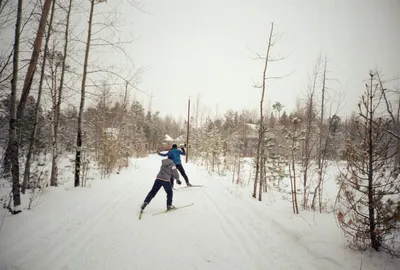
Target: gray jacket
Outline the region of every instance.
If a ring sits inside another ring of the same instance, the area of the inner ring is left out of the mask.
[[[179,180],[179,174],[175,166],[174,162],[170,159],[164,159],[163,158],[162,163],[159,173],[158,173],[156,178],[160,180],[170,182],[171,176],[174,176],[175,179]]]

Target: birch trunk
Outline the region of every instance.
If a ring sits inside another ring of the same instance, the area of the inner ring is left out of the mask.
[[[55,5],[55,1],[53,1],[52,6],[49,25],[46,38],[44,47],[43,60],[42,64],[39,85],[38,94],[35,107],[35,114],[33,127],[30,139],[28,151],[26,157],[25,165],[24,176],[22,187],[22,192],[24,195],[27,185],[29,184],[31,160],[34,148],[34,144],[36,140],[40,105],[42,93],[43,85],[45,70],[46,62],[48,54],[48,44],[50,39],[52,28],[52,24],[54,15]]]
[[[272,37],[274,24],[272,22],[271,27],[271,28],[267,50],[263,74],[262,91],[262,93],[260,103],[260,120],[259,135],[259,139],[257,145],[256,169],[256,172],[253,193],[253,197],[256,198],[258,177],[259,178],[260,184],[260,190],[261,188],[263,175],[259,172],[263,172],[263,170],[260,170],[260,166],[261,158],[260,159],[261,151],[261,147],[264,147],[264,127],[263,106],[265,93],[266,81],[266,76],[268,65],[269,56],[272,43]],[[259,197],[260,202],[262,198],[261,195],[262,193],[260,191],[259,196]]]
[[[327,62],[325,59],[325,64],[323,76],[322,96],[321,103],[320,128],[319,148],[318,155],[318,180],[317,185],[315,188],[311,206],[312,209],[315,210],[316,200],[317,194],[319,198],[319,211],[322,212],[322,194],[323,174],[322,172],[324,163],[325,155],[322,151],[326,151],[326,144],[324,150],[321,148],[323,148],[322,144],[323,140],[323,131],[322,133],[323,127],[324,112],[325,98],[325,94],[326,72]],[[326,136],[330,135],[328,131],[328,133]],[[327,138],[326,143],[327,145],[328,140]]]
[[[52,144],[52,164],[50,184],[52,186],[58,186],[58,161],[59,157],[58,144],[58,136],[59,122],[61,103],[63,95],[64,78],[66,69],[66,61],[67,53],[69,38],[69,29],[70,17],[72,6],[72,0],[70,0],[67,13],[65,33],[64,39],[65,39],[63,55],[61,75],[59,89],[58,94],[58,98],[55,110],[56,111],[54,121],[54,134]]]
[[[40,20],[35,40],[33,45],[33,49],[25,78],[20,100],[16,113],[16,118],[14,118],[15,113],[11,112],[10,123],[10,138],[9,143],[11,151],[11,158],[12,168],[11,168],[13,183],[13,193],[14,207],[19,208],[21,203],[20,198],[19,166],[19,144],[18,140],[20,133],[21,123],[20,123],[23,118],[27,100],[29,95],[39,56],[42,44],[46,23],[52,0],[46,0],[44,3]],[[18,7],[18,13],[22,12],[22,8]],[[22,210],[18,209],[14,211],[20,212]],[[16,31],[20,31],[17,26]],[[15,91],[16,93],[16,85],[14,85]],[[22,15],[20,13],[17,18]],[[16,60],[18,62],[18,55]],[[14,102],[16,102],[13,96]]]
[[[22,9],[23,1],[19,0],[18,3],[17,15],[15,31],[14,43],[13,66],[13,73],[11,83],[10,113],[9,132],[9,143],[8,147],[10,150],[11,174],[12,174],[12,189],[14,209],[12,210],[13,214],[21,212],[20,206],[21,204],[19,182],[19,160],[18,162],[19,155],[18,150],[17,129],[17,125],[16,100],[17,90],[18,72],[19,50],[19,41],[21,25]],[[7,156],[5,162],[7,162]]]
[[[75,173],[74,186],[76,187],[80,185],[80,176],[81,164],[82,142],[82,121],[85,99],[85,92],[87,73],[88,60],[89,56],[91,38],[92,24],[93,14],[94,10],[95,0],[91,0],[90,12],[89,16],[88,29],[88,33],[86,45],[85,56],[84,61],[83,74],[81,86],[81,95],[78,119],[77,135],[76,148],[75,169]]]
[[[374,96],[373,91],[373,75],[371,75],[371,82],[369,92],[370,90],[369,97],[369,110],[367,111],[368,123],[367,128],[368,126],[368,194],[369,230],[371,242],[371,246],[376,250],[379,250],[379,243],[377,237],[376,231],[375,214],[375,204],[376,204],[374,196],[375,194],[374,185],[374,170],[373,166],[374,162],[374,151],[373,130],[374,129],[373,124],[373,114],[374,116],[373,99]]]

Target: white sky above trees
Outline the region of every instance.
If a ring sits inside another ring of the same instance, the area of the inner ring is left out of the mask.
[[[328,60],[328,84],[331,96],[342,92],[339,115],[344,116],[356,110],[358,100],[365,88],[364,84],[370,69],[379,68],[386,80],[400,77],[400,0],[351,0],[322,1],[316,0],[293,1],[251,0],[207,0],[199,1],[177,0],[140,0],[141,11],[132,5],[133,0],[116,0],[96,5],[96,23],[105,20],[102,11],[111,11],[118,20],[118,31],[114,31],[113,39],[127,39],[131,35],[136,38],[134,43],[124,45],[126,55],[111,47],[94,47],[90,54],[91,70],[96,66],[119,66],[113,71],[125,77],[132,77],[134,68],[143,67],[138,88],[153,95],[150,109],[160,111],[162,115],[169,115],[182,118],[186,118],[187,100],[191,96],[193,107],[198,96],[203,107],[214,117],[217,109],[220,116],[227,110],[258,109],[261,91],[252,85],[261,83],[264,61],[252,60],[253,52],[265,55],[270,29],[270,22],[274,21],[276,34],[281,34],[281,38],[272,49],[272,57],[288,56],[284,60],[269,64],[268,76],[279,76],[294,72],[289,76],[281,80],[268,81],[266,92],[266,105],[280,101],[289,112],[295,109],[297,103],[303,99],[311,73],[319,55],[326,56]],[[87,12],[81,9],[73,14],[74,39],[86,40]],[[83,61],[83,43],[71,41],[74,60],[68,60],[76,73],[82,73],[82,67],[77,63]],[[135,90],[130,96],[142,102],[147,110],[151,98]],[[90,74],[90,80],[107,79],[113,84],[112,76]],[[12,42],[5,43],[5,33],[12,38],[13,30],[2,32],[2,46],[9,46]],[[76,100],[79,100],[80,79],[68,79],[76,82]],[[392,88],[400,85],[399,80],[392,80],[385,86]],[[94,96],[89,94],[87,106],[94,100]],[[109,39],[111,30],[102,34]],[[78,4],[87,7],[89,1]],[[23,78],[25,70],[19,74]],[[93,87],[87,91],[96,91]]]
[[[233,0],[228,1],[216,0],[193,1],[181,0],[142,0],[142,7],[147,13],[136,10],[131,6],[125,10],[121,8],[122,13],[131,12],[133,24],[131,30],[138,39],[129,49],[136,65],[145,67],[140,88],[154,95],[151,108],[162,113],[185,117],[188,96],[194,101],[199,94],[202,105],[208,107],[214,115],[217,107],[220,113],[229,109],[239,110],[257,108],[261,90],[252,87],[254,83],[258,83],[262,80],[263,61],[252,59],[252,51],[265,55],[271,21],[275,22],[275,30],[283,35],[271,52],[274,57],[288,56],[285,60],[269,65],[269,76],[279,76],[295,71],[290,76],[280,80],[268,81],[265,103],[279,101],[290,111],[294,109],[298,98],[302,98],[306,88],[308,77],[314,67],[317,57],[321,54],[328,58],[328,87],[337,92],[345,91],[340,114],[345,115],[356,109],[358,100],[365,88],[364,84],[370,69],[379,68],[387,80],[400,75],[400,37],[399,33],[400,19],[400,2],[396,0],[373,1],[357,0],[322,1],[314,0],[301,1]]]

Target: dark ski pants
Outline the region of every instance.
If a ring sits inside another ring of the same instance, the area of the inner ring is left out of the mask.
[[[171,183],[166,181],[161,181],[163,180],[156,179],[154,183],[152,188],[145,199],[145,201],[143,202],[149,203],[153,199],[160,189],[162,186],[167,194],[167,206],[172,204],[173,193]]]
[[[185,180],[185,181],[188,185],[189,181],[188,176],[187,176],[183,167],[182,164],[177,164],[175,165],[176,167],[179,171],[182,176]]]

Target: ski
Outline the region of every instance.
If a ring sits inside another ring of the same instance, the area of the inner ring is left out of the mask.
[[[181,187],[178,189],[184,189],[194,187],[204,187],[204,185],[192,185],[190,186]]]
[[[138,219],[141,220],[143,212],[143,210],[140,210]]]
[[[180,206],[170,210],[167,210],[160,212],[152,214],[154,216],[156,215],[168,213],[179,209],[191,206],[195,205],[193,204],[195,203],[191,203],[191,204]]]

